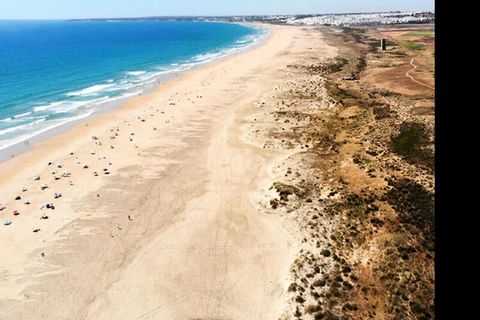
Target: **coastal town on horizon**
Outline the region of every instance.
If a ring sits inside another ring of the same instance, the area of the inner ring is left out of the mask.
[[[253,22],[279,24],[294,25],[355,26],[381,25],[384,24],[411,24],[434,23],[435,19],[435,13],[430,11],[412,12],[390,11],[392,12],[345,13],[315,14],[281,15],[241,15],[219,16],[161,16],[139,17],[98,18],[70,19],[68,21],[167,21],[194,21],[241,22]]]

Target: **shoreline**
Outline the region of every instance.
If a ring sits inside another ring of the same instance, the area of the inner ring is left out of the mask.
[[[154,82],[149,84],[142,85],[142,92],[135,96],[120,98],[115,101],[108,102],[92,113],[78,119],[73,119],[50,128],[46,129],[12,145],[0,150],[0,164],[31,150],[38,144],[54,138],[59,135],[68,131],[85,122],[107,113],[111,112],[121,107],[133,99],[146,96],[158,90],[159,86],[165,83],[180,77],[184,74],[213,63],[217,63],[232,56],[234,56],[253,49],[258,46],[269,37],[268,31],[264,35],[259,35],[255,41],[230,53],[218,57],[210,61],[205,62],[201,62],[184,70],[170,72],[164,75],[157,76]],[[235,23],[237,24],[247,26],[253,29],[259,29],[268,30],[263,24],[253,23]],[[235,24],[230,22],[224,23]]]
[[[91,120],[101,115],[106,114],[115,110],[130,100],[138,97],[145,96],[155,91],[158,86],[162,83],[167,82],[179,76],[177,71],[176,73],[164,76],[164,79],[156,80],[154,85],[146,85],[143,92],[133,97],[126,97],[107,103],[101,107],[101,109],[79,119],[74,119],[50,128],[48,128],[44,131],[37,133],[32,136],[5,148],[0,151],[0,163],[8,161],[35,148],[38,144],[48,140],[53,139],[57,136],[62,134],[75,127],[82,124],[83,122]],[[182,72],[188,72],[188,70]]]

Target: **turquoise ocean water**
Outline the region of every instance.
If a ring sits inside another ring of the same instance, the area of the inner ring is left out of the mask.
[[[69,122],[84,118],[98,111],[113,102],[137,95],[166,75],[186,70],[240,50],[254,43],[264,35],[264,31],[236,24],[197,22],[115,21],[79,22],[57,21],[0,21],[0,150],[29,139],[41,133]]]

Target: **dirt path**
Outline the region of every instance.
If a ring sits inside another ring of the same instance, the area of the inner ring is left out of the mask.
[[[411,72],[414,72],[418,67],[418,66],[414,64],[414,62],[415,58],[412,58],[410,62],[410,64],[413,68],[406,72],[405,75],[409,78],[416,83],[429,88],[433,90],[435,90],[435,88],[417,80],[411,75]]]

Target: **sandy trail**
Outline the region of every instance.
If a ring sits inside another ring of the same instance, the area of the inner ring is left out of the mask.
[[[412,76],[411,73],[415,71],[418,67],[414,62],[415,60],[415,58],[412,58],[410,62],[410,64],[413,68],[407,71],[405,75],[410,79],[416,83],[431,89],[434,90],[435,90],[435,88],[420,81],[419,81]]]
[[[14,221],[9,227],[1,226],[0,319],[275,319],[282,312],[288,272],[296,245],[276,219],[260,211],[252,200],[259,187],[259,182],[268,178],[268,167],[276,154],[244,142],[240,137],[246,116],[258,113],[254,103],[274,88],[278,81],[286,79],[282,69],[312,48],[312,40],[301,27],[272,27],[270,39],[257,48],[190,72],[164,85],[150,95],[134,99],[118,110],[92,120],[38,146],[32,151],[0,165],[0,201],[8,207],[1,215]],[[38,210],[46,202],[55,202],[56,210]],[[11,217],[11,211],[16,208],[22,212],[19,217]],[[62,192],[63,198],[53,199],[53,192]],[[40,220],[40,215],[49,214],[49,220]],[[13,200],[17,194],[22,194],[22,201]],[[72,175],[67,178],[59,175],[67,171]],[[21,203],[26,199],[32,202],[28,207]],[[45,190],[39,188],[45,183],[50,187]],[[40,232],[32,233],[33,228],[41,228]],[[37,175],[41,177],[40,182],[32,179]]]

